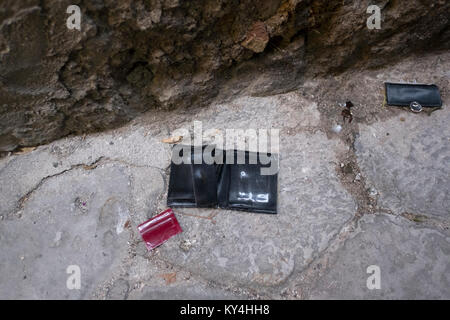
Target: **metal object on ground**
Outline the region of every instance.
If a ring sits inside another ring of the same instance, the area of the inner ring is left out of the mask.
[[[410,106],[410,110],[413,112],[418,113],[422,111],[423,109],[422,105],[415,101],[413,102],[411,102]]]

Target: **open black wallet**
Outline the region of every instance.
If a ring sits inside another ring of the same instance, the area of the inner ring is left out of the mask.
[[[386,90],[387,104],[393,106],[409,106],[412,111],[418,112],[422,111],[422,107],[431,107],[433,108],[442,107],[442,102],[439,90],[436,85],[412,84],[389,83],[385,83]]]
[[[259,153],[254,153],[245,151],[213,149],[213,155],[222,160],[208,165],[201,156],[206,146],[203,146],[198,153],[192,146],[190,157],[192,163],[184,163],[176,164],[172,157],[167,203],[168,207],[202,207],[230,209],[259,213],[277,214],[277,189],[278,177],[277,173],[270,175],[263,175],[260,169],[270,167],[270,164],[262,164]],[[181,158],[184,149],[177,149]],[[237,161],[238,157],[245,160],[241,165],[242,161]],[[235,161],[229,161],[232,157]]]

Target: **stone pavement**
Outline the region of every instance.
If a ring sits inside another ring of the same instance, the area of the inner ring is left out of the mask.
[[[151,112],[119,129],[82,137],[68,137],[23,154],[12,154],[0,160],[0,298],[135,299],[236,299],[381,298],[404,299],[427,298],[450,299],[450,170],[449,53],[406,61],[381,70],[348,73],[340,76],[310,81],[297,90],[273,96],[252,96],[243,91],[228,100],[219,100],[206,108]],[[178,128],[192,129],[193,121],[202,121],[203,129],[280,129],[279,211],[277,216],[211,209],[180,209],[174,210],[184,231],[157,249],[148,253],[137,232],[137,225],[165,209],[171,146],[160,142]],[[383,106],[385,80],[435,83],[440,86],[445,108],[429,114],[413,114],[403,109]],[[75,264],[81,268],[81,290],[68,290],[66,268]],[[369,290],[367,286],[367,267],[373,265],[380,267],[381,289]],[[348,99],[355,103],[353,123],[343,123],[340,104]],[[331,129],[338,123],[344,129],[338,134]]]

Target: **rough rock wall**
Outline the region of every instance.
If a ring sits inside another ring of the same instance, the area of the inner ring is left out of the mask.
[[[0,151],[9,151],[21,146],[37,145],[71,134],[86,133],[119,126],[142,112],[156,108],[167,108],[201,106],[216,96],[222,87],[235,88],[227,93],[232,94],[244,89],[255,95],[265,95],[296,89],[306,77],[340,72],[349,68],[378,67],[412,54],[422,54],[430,51],[450,49],[450,2],[445,0],[371,0],[266,0],[262,1],[242,0],[195,0],[191,1],[173,0],[0,0]],[[367,8],[371,3],[382,7],[382,29],[369,31],[366,26]],[[81,31],[68,29],[66,8],[72,4],[78,5],[82,11]]]

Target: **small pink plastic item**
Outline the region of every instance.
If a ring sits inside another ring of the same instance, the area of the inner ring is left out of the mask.
[[[158,215],[145,222],[138,226],[138,229],[143,239],[148,250],[152,250],[162,244],[170,238],[175,235],[182,232],[182,230],[172,210],[173,209],[167,209]]]

